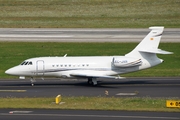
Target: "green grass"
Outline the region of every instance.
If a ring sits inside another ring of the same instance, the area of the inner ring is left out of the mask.
[[[73,109],[92,110],[118,110],[137,111],[159,111],[176,112],[180,112],[180,109],[176,108],[167,108],[166,105],[166,100],[168,99],[162,98],[151,98],[147,97],[141,98],[124,98],[104,97],[62,97],[62,102],[66,102],[64,104],[58,105],[55,104],[55,98],[14,98],[9,97],[5,98],[0,98],[0,108],[29,108],[48,109]],[[173,98],[176,99],[178,98]]]
[[[68,56],[100,56],[119,55],[123,55],[131,51],[137,44],[138,43],[57,43],[35,42],[37,43],[29,42],[0,42],[0,78],[16,78],[13,76],[9,76],[4,73],[7,69],[14,66],[19,64],[26,59],[35,57],[48,56],[62,56],[66,54],[68,54]],[[174,54],[168,55],[158,55],[158,57],[163,58],[165,62],[155,67],[145,70],[137,72],[126,74],[122,76],[129,77],[150,77],[148,76],[155,77],[168,77],[172,76],[175,77],[179,77],[180,75],[180,53],[179,55],[180,47],[180,43],[161,43],[159,48],[169,51],[174,52]]]
[[[147,28],[151,26],[157,25],[164,26],[167,28],[180,28],[180,0],[0,0],[0,6],[1,10],[0,15],[0,28],[10,28],[8,27],[17,28]]]

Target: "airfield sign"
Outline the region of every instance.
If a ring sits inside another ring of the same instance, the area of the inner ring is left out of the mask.
[[[166,103],[166,107],[180,108],[180,100],[167,100]]]

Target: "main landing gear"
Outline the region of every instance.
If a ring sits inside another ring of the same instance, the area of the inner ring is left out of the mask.
[[[97,80],[94,78],[88,78],[88,84],[94,86],[98,85],[97,84]]]

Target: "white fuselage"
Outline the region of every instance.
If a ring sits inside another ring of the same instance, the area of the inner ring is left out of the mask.
[[[109,76],[121,74],[136,71],[147,68],[151,67],[160,63],[161,63],[161,60],[157,58],[155,63],[155,60],[153,60],[153,64],[152,64],[148,61],[144,59],[140,59],[140,64],[131,65],[135,63],[133,62],[137,60],[136,58],[131,58],[123,56],[95,56],[93,57],[45,57],[33,58],[26,60],[21,64],[10,69],[5,72],[8,73],[6,74],[11,73],[11,75],[24,76],[31,76],[29,77],[38,76],[42,76],[63,77],[74,77],[70,75],[73,74],[84,74],[98,76],[98,75],[103,76]],[[117,59],[116,61],[114,60]]]

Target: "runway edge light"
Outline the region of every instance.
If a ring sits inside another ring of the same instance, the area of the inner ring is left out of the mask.
[[[180,108],[180,100],[166,100],[166,107],[175,108]]]
[[[56,104],[59,104],[61,101],[61,95],[57,95],[59,96],[56,96],[55,101]]]

